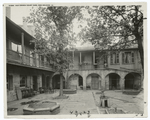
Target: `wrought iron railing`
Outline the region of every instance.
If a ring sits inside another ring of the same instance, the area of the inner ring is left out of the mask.
[[[86,64],[70,64],[69,69],[72,70],[84,70],[97,69],[104,68],[106,67],[102,64],[95,64],[90,63]]]
[[[19,53],[15,51],[8,49],[7,50],[7,60],[13,62],[29,66],[41,68],[45,68],[51,70],[55,71],[54,70],[54,67],[51,65],[50,64],[48,61],[43,61],[38,58],[33,57],[26,55],[21,54],[23,53]]]

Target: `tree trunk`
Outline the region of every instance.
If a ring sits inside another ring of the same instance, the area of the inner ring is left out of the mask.
[[[138,34],[136,38],[138,42],[138,47],[140,55],[141,63],[143,71],[144,71],[144,54],[142,40],[140,39],[142,39]]]
[[[141,62],[142,68],[141,82],[141,88],[143,88],[144,80],[144,53],[143,46],[142,39],[137,33],[136,38],[138,42],[138,47],[140,55]]]
[[[63,75],[64,74],[60,73],[60,92],[59,96],[63,96]]]

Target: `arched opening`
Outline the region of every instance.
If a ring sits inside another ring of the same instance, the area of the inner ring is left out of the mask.
[[[53,76],[52,79],[52,85],[53,89],[60,89],[60,76],[61,75],[57,74]],[[64,75],[63,78],[63,89],[67,88],[65,87],[66,85]]]
[[[46,88],[50,88],[50,76],[47,76],[46,79]]]
[[[83,89],[83,79],[81,75],[77,74],[73,74],[69,77],[68,81],[69,85],[68,83],[68,88],[72,88],[70,87],[75,86],[79,89]]]
[[[107,75],[109,80],[109,90],[116,90],[120,89],[120,76],[118,74],[114,73],[109,73],[111,74]]]
[[[140,74],[136,73],[130,73],[126,75],[125,78],[125,84],[124,82],[125,86],[125,89],[139,89],[141,86],[141,78]]]
[[[80,75],[79,77],[79,81],[78,79],[79,86],[83,86],[83,79]]]
[[[36,91],[38,90],[38,85],[37,76],[33,76],[33,90]]]
[[[42,88],[45,88],[46,87],[45,76],[46,75],[42,74]]]
[[[89,89],[100,89],[101,87],[101,77],[97,74],[93,73],[89,75],[88,75],[86,79],[86,88]]]

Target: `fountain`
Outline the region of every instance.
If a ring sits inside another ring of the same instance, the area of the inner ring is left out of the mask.
[[[126,114],[121,108],[117,108],[117,107],[114,108],[110,108],[110,101],[109,97],[105,96],[104,91],[101,92],[100,101],[100,107],[103,109],[100,109],[100,114]]]
[[[60,105],[58,103],[51,101],[40,101],[38,102],[29,104],[23,109],[24,115],[54,115],[59,113],[60,111]]]
[[[100,106],[104,108],[109,107],[110,106],[109,97],[105,96],[104,91],[102,91],[102,93],[100,97]]]

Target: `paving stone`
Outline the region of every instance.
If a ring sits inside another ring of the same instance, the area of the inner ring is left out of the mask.
[[[89,91],[77,90],[79,91],[75,94],[68,94],[69,98],[67,99],[53,99],[53,97],[55,97],[59,95],[59,91],[58,91],[53,94],[40,94],[35,96],[31,98],[27,98],[20,100],[9,102],[8,103],[8,107],[13,108],[18,108],[17,110],[13,111],[8,111],[8,115],[22,115],[23,113],[23,108],[26,106],[19,103],[24,102],[25,102],[33,100],[49,100],[57,102],[60,104],[60,113],[57,115],[60,115],[71,114],[70,111],[78,111],[78,113],[90,111],[90,114],[98,114],[97,108],[99,107],[100,103],[100,94],[94,94],[98,91],[96,90],[87,90]],[[121,108],[129,113],[143,113],[143,107],[144,109],[143,102],[143,95],[142,93],[138,95],[126,95],[121,93],[123,92],[119,91],[105,91],[105,95],[111,97],[110,99],[111,101],[110,103],[111,107],[116,107]],[[74,113],[72,114],[73,116],[74,114]]]

